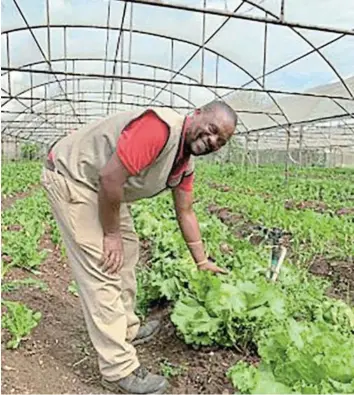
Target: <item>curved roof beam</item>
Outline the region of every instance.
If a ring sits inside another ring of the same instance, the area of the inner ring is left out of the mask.
[[[351,97],[354,98],[353,94],[347,86],[342,78],[337,71],[325,56],[308,40],[299,32],[295,29],[296,27],[305,29],[330,32],[348,35],[354,35],[354,29],[350,30],[330,28],[323,26],[312,26],[304,24],[285,22],[276,15],[258,4],[254,3],[250,0],[244,0],[249,4],[256,8],[263,10],[267,15],[271,15],[275,20],[267,18],[251,17],[246,15],[233,13],[229,11],[223,11],[214,9],[186,6],[178,4],[169,3],[169,4],[154,0],[124,0],[125,2],[129,2],[170,8],[197,12],[207,14],[209,14],[241,19],[245,19],[250,21],[254,21],[279,25],[286,26],[290,28],[314,49],[323,59],[327,63],[337,76]],[[280,111],[283,112],[277,103],[278,102],[269,95]],[[289,125],[290,123],[285,114],[284,115]]]
[[[109,103],[111,104],[129,106],[129,105],[142,106],[137,103],[119,102],[115,102],[105,101],[105,102],[92,100],[87,101],[78,99],[80,100],[71,100],[72,103],[83,103],[87,102],[97,104],[104,104]],[[32,115],[33,119],[19,120],[11,120],[3,129],[3,130],[11,128],[11,125],[15,123],[22,123],[31,127],[31,123],[37,122],[37,118],[36,113],[32,114],[28,114],[22,113],[28,115]],[[45,101],[50,102],[63,103],[67,106],[67,101],[64,97],[62,100],[57,100],[62,94],[60,94],[53,96],[49,99],[39,98],[33,100],[40,100],[35,103],[37,105],[43,104]],[[56,122],[56,120],[52,118],[55,117],[60,116],[60,112],[59,114],[45,120],[38,124],[33,126],[35,131],[43,125],[49,122]],[[136,98],[142,98],[148,100],[152,97],[142,95],[138,95],[126,93],[123,93],[123,96],[131,97]],[[80,94],[85,93],[102,93],[100,92],[79,92]],[[158,101],[160,106],[165,106],[163,102]],[[74,94],[73,92],[67,92],[67,96]],[[57,106],[55,105],[46,109],[48,110]],[[71,124],[74,122],[68,121],[67,123]],[[81,125],[81,123],[75,122],[77,125]],[[85,117],[84,113],[79,116]],[[19,126],[20,129],[25,126]],[[18,137],[19,134],[13,135]],[[105,114],[100,114],[101,117]]]
[[[145,63],[129,61],[125,60],[124,61],[111,59],[97,58],[87,57],[89,58],[59,58],[51,59],[52,63],[56,62],[65,61],[95,61],[110,62],[114,62],[126,64],[126,63],[144,67],[149,68],[161,70],[171,72],[172,70],[168,68],[153,65]],[[21,66],[18,70],[19,72],[23,68],[30,67],[38,65],[45,63],[44,61],[39,61],[37,62],[29,63]],[[198,83],[199,81],[195,79],[184,73],[180,73],[180,75],[189,80]],[[206,87],[205,89],[209,90],[213,94],[221,98],[223,97],[217,94],[212,88]],[[11,71],[6,71],[0,75],[4,76]]]
[[[217,55],[230,63],[234,66],[242,71],[249,77],[258,85],[263,88],[261,83],[246,69],[234,61],[214,50],[205,46],[204,48],[211,53]],[[131,32],[138,34],[149,35],[170,40],[172,39],[178,42],[181,42],[200,48],[200,45],[188,40],[178,38],[161,34],[143,31],[132,29]],[[56,28],[79,28],[106,29],[106,27],[101,25],[79,25],[57,24],[53,24],[49,27]],[[277,102],[274,98],[269,90],[262,89],[262,92],[268,95],[272,102],[276,105],[289,125],[290,123],[286,115],[282,109],[278,106]],[[6,33],[10,33],[23,30],[27,30],[27,28],[21,27],[22,28],[17,28],[6,31]],[[33,29],[44,28],[48,27],[45,25],[34,25],[29,28]],[[268,116],[272,121],[280,126],[280,125],[275,119],[268,115]],[[121,29],[117,27],[110,27],[109,30],[115,30],[119,31]],[[200,86],[206,88],[208,85],[203,84]],[[122,31],[131,31],[126,29],[122,29]],[[236,88],[230,88],[233,89],[238,89]],[[8,68],[4,68],[5,70]]]
[[[290,29],[309,45],[323,59],[332,70],[338,78],[342,84],[343,86],[350,96],[350,97],[354,99],[354,95],[348,87],[343,79],[336,69],[328,59],[321,53],[319,49],[300,32],[295,29],[295,27],[289,26]],[[253,2],[254,1],[248,0],[243,0],[245,1],[249,4],[265,12],[280,21],[280,18],[275,14],[269,11],[260,5]]]
[[[36,138],[31,138],[34,136],[25,136],[18,138],[21,140],[30,141],[35,143],[46,144],[46,141],[44,140],[39,140]],[[4,137],[13,137],[5,133],[2,135],[2,139]],[[4,144],[7,142],[3,142],[2,140],[2,144]]]
[[[310,46],[312,47],[312,51],[310,53],[316,52],[327,64],[338,78],[344,88],[348,93],[351,98],[354,99],[354,95],[336,69],[332,64],[327,58],[320,50],[322,48],[317,47],[306,38],[302,33],[297,31],[294,27],[289,26],[290,29],[302,39]],[[280,21],[280,18],[275,14],[269,11],[260,5],[255,3],[250,0],[244,0],[249,4],[267,13]],[[349,113],[347,109],[341,105],[334,98],[330,98],[336,105],[344,111],[351,117],[353,117],[353,115]],[[341,38],[348,34],[348,31],[340,36],[325,45],[328,45]],[[297,61],[295,59],[292,63]],[[252,81],[248,82],[251,83]]]
[[[21,95],[39,87],[46,86],[54,84],[58,81],[49,81],[32,86],[31,88],[25,89],[20,92],[15,96],[12,96],[3,103],[2,104],[2,108],[12,100],[16,98],[20,100],[21,99]],[[78,75],[79,78],[64,78],[60,81],[82,81],[88,80],[89,81],[96,81],[92,77],[83,75],[83,76]],[[184,97],[184,96],[170,90],[165,90],[168,92],[173,94],[177,97],[186,102],[195,108],[196,107],[194,103],[188,99]],[[146,81],[133,81],[129,80],[124,83],[130,84],[141,85],[151,87],[155,87],[155,85],[149,83],[149,81],[145,82]],[[75,72],[68,75],[73,75],[75,76]],[[49,96],[46,100],[50,100]]]
[[[32,87],[24,90],[20,92],[17,96],[18,99],[21,99],[20,95],[21,95],[39,87],[46,86],[57,83],[54,79],[53,81],[48,81],[44,83],[39,84]],[[180,98],[180,99],[185,101],[192,106],[195,107],[194,103],[189,101],[189,100],[175,92],[168,90],[166,91],[169,92]],[[27,106],[27,107],[22,113],[23,115],[26,111],[30,110],[34,110],[33,109],[36,105],[41,104],[46,101],[45,99],[41,101],[33,104],[33,106]],[[83,77],[78,79],[76,78],[66,79],[68,81],[88,80],[92,80],[92,78],[87,78]],[[142,85],[142,83],[141,82],[129,81],[128,84],[133,84]],[[8,122],[8,125],[11,125],[11,121],[15,120],[22,114],[20,114],[12,120]],[[154,85],[153,84],[149,84],[144,82],[144,85],[147,86],[154,87]],[[2,106],[5,107],[3,106],[8,103],[13,99],[8,99]],[[50,98],[47,98],[47,101],[50,101]],[[60,81],[62,81],[66,80],[64,78]]]
[[[58,84],[64,95],[66,94],[65,90],[64,89],[61,85],[58,79],[56,74],[54,73],[51,65],[50,58],[48,59],[41,46],[33,32],[33,31],[17,1],[18,0],[13,0],[13,2],[20,15],[20,16],[28,29],[33,39],[43,58],[47,64],[49,68],[53,74],[54,78],[57,80]],[[76,116],[74,107],[72,107],[72,110],[75,116]],[[47,25],[48,33],[49,31],[49,23],[48,21]],[[79,121],[81,120],[77,117]],[[8,39],[8,34],[7,37]]]
[[[313,49],[299,56],[294,58],[271,70],[270,70],[264,74],[259,75],[259,76],[255,78],[258,80],[264,77],[266,77],[278,71],[299,60],[300,60],[313,53],[316,52],[316,48],[318,49],[322,49],[344,37],[346,35],[342,35],[337,37],[325,43],[320,46]],[[251,84],[254,80],[249,80],[249,81],[241,85],[242,88],[247,86]],[[227,94],[223,95],[223,97],[225,97],[231,94],[229,91]]]
[[[53,133],[47,130],[43,131],[46,133],[39,133],[36,135],[40,136],[42,135],[53,136],[53,139],[48,140],[50,144],[51,143],[56,139],[66,135],[67,133],[67,129],[64,131],[57,130],[56,132],[53,128]],[[4,136],[23,138],[22,136],[18,135],[11,134],[4,132],[3,135]],[[73,117],[72,113],[71,113],[70,109],[67,111],[63,111],[61,115],[67,115]],[[68,102],[64,102],[64,106],[68,106]],[[54,108],[58,105],[54,104],[51,108]],[[96,110],[96,106],[91,109]],[[98,110],[101,107],[97,107]],[[35,134],[32,135],[35,136]]]
[[[256,22],[266,22],[272,24],[291,27],[296,27],[310,30],[326,32],[337,33],[341,34],[344,33],[350,35],[354,35],[354,29],[345,29],[331,28],[326,26],[316,25],[310,25],[302,23],[290,22],[286,22],[279,19],[274,20],[266,18],[251,16],[243,14],[236,14],[227,10],[224,11],[219,9],[197,7],[184,5],[176,3],[170,2],[166,3],[159,0],[122,0],[125,2],[130,2],[140,4],[156,6],[164,8],[169,8],[188,11],[207,14],[219,16],[228,17]],[[120,0],[114,0],[117,1],[122,1]]]
[[[310,41],[300,32],[296,30],[294,26],[287,26],[313,49],[309,52],[306,55],[316,52],[327,64],[338,78],[344,88],[348,93],[351,98],[354,99],[354,95],[345,82],[341,76],[333,65],[320,50],[324,47],[342,38],[350,33],[347,31],[343,33],[335,39],[319,47],[317,47]],[[258,4],[257,4],[250,0],[243,0],[246,2],[256,8],[263,11],[268,14],[280,21],[280,18],[275,14]],[[333,102],[350,116],[353,117],[348,111],[335,100],[332,98],[330,98]],[[288,66],[289,64],[294,63],[298,60],[302,59],[304,57],[304,54],[281,67],[282,68]],[[248,85],[254,81],[250,81],[242,86],[244,87]],[[263,75],[257,78],[258,79],[263,78]],[[231,93],[228,93],[222,97],[225,97]],[[280,68],[276,68],[277,72]],[[266,74],[269,75],[270,73]]]
[[[203,14],[202,41],[203,41],[202,45],[199,45],[197,49],[183,64],[177,71],[174,71],[174,73],[170,79],[170,83],[198,54],[202,49],[201,58],[201,74],[200,79],[202,84],[204,81],[204,53],[205,47],[219,32],[229,21],[231,17],[229,17],[216,27],[216,29],[206,39],[205,34],[205,27],[206,23],[205,14]],[[153,101],[158,98],[159,95],[163,92],[165,87],[168,86],[168,81],[159,91],[152,100]],[[233,12],[237,13],[244,3],[244,0],[241,0],[239,5],[235,8]],[[206,0],[205,0],[204,5],[206,5]],[[133,3],[131,5],[133,8]],[[133,9],[131,7],[131,12]],[[216,66],[218,69],[218,64]]]
[[[19,115],[23,112],[28,111],[26,110],[31,110],[31,109],[28,105],[23,103],[18,97],[14,97],[13,99],[17,101],[21,106],[25,108],[26,109],[22,111]],[[2,87],[1,90],[5,92],[7,94],[8,94],[7,90],[6,92]],[[3,110],[2,108],[2,110],[3,114],[6,110]],[[41,114],[42,118],[44,118],[44,119],[46,118],[42,115]],[[80,123],[80,120],[79,121]]]
[[[124,63],[129,63],[129,61],[125,61],[117,60],[115,61],[110,59],[94,58],[60,58],[58,59],[52,59],[51,62],[62,61],[66,61],[64,60],[70,61],[74,60],[79,61],[90,61],[88,60],[97,61],[101,60],[106,61]],[[150,68],[162,70],[167,71],[172,71],[171,69],[153,65],[138,62],[134,62],[130,61],[131,64],[137,65]],[[43,61],[38,61],[40,62],[35,62],[23,65],[18,69],[19,71],[24,67],[32,67],[32,66],[44,63]],[[182,76],[191,81],[198,83],[198,80],[189,76],[189,75],[182,73],[178,74]],[[203,87],[208,90],[213,94],[220,99],[223,97],[214,90],[208,87]],[[172,90],[165,89],[165,91],[169,92],[173,94]],[[247,128],[243,123],[240,118],[240,124]],[[2,75],[6,75],[9,71],[4,72],[6,73],[2,73]],[[189,102],[194,107],[195,107],[195,103]],[[11,101],[11,99],[3,104],[4,105]],[[182,100],[189,101],[182,97],[181,97]],[[144,84],[143,82],[139,84]],[[156,98],[153,100],[156,101]]]

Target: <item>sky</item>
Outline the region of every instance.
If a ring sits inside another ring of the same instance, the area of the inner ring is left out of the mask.
[[[320,46],[339,38],[338,34],[310,31],[306,29],[293,29],[269,24],[267,28],[267,48],[266,69],[267,73],[309,51],[308,56],[268,76],[265,81],[267,89],[302,92],[320,85],[338,81],[338,77],[330,67],[329,62],[344,79],[354,75],[354,36],[346,36],[321,49],[322,57],[313,51],[313,46]],[[204,83],[215,84],[216,60],[219,54],[218,83],[224,85],[238,86],[245,85],[250,88],[261,88],[260,83],[251,80],[262,76],[265,28],[264,24],[240,19],[231,19],[227,21],[224,17],[207,15],[205,24],[206,38],[210,37],[221,24],[226,24],[205,46]],[[105,29],[90,29],[91,25],[106,27],[108,8],[110,3],[110,25],[116,28],[120,27],[125,2],[114,0],[49,0],[51,24],[81,24],[88,27],[80,29],[67,28],[67,58],[104,58],[107,33]],[[176,38],[185,42],[174,41],[174,51],[173,68],[177,71],[202,43],[202,14],[133,4],[133,29]],[[354,0],[285,0],[285,19],[292,22],[320,25],[343,29],[354,29]],[[171,65],[171,40],[146,34],[133,33],[131,44],[131,61],[169,69]],[[10,66],[17,67],[44,60],[28,30],[9,33],[10,55]],[[205,88],[193,88],[189,94],[187,87],[175,86],[172,91],[176,94],[173,100],[174,105],[199,105],[214,99],[214,94]],[[28,22],[32,25],[46,25],[45,0],[17,0]],[[2,0],[2,32],[26,26],[14,4],[13,0]],[[263,18],[266,11],[279,15],[281,0],[252,0],[265,10],[251,6],[246,0],[237,13]],[[64,57],[63,28],[52,28],[51,33],[51,59],[59,59]],[[26,92],[30,86],[29,73],[13,72],[11,76],[11,93]],[[111,80],[105,83],[82,80],[79,85],[82,91],[98,92],[85,97],[102,97],[103,89],[109,90]],[[104,62],[81,61],[75,63],[75,72],[104,73]],[[196,81],[200,81],[201,63],[201,50],[182,72]],[[207,0],[207,7],[233,11],[240,5],[241,0]],[[119,30],[111,30],[108,35],[107,58],[114,59]],[[48,57],[47,28],[34,29],[34,33],[44,52]],[[132,76],[154,78],[153,68],[131,65]],[[143,93],[143,87],[138,84],[124,83],[123,90],[131,95]],[[6,36],[2,34],[1,65],[7,67]],[[124,59],[129,60],[130,36],[128,32],[124,36]],[[34,75],[33,84],[38,86],[48,81],[48,76]],[[175,0],[174,3],[202,6],[203,1],[191,0]],[[165,92],[157,97],[161,102],[171,104],[171,93]],[[49,95],[60,94],[59,84],[51,84],[47,91]],[[155,73],[157,78],[165,79],[171,77],[171,71],[160,70]],[[128,2],[124,24],[124,28],[129,29],[131,6]],[[65,71],[65,65],[63,61],[53,61],[53,70]],[[44,96],[43,85],[34,91],[34,96]],[[145,87],[146,97],[154,94],[154,87]],[[106,64],[106,73],[113,73],[113,62]],[[2,78],[2,88],[8,91],[8,78]],[[77,90],[78,86],[69,82],[68,88]],[[73,65],[71,61],[67,65],[68,71],[73,71]],[[177,77],[176,81],[187,81],[187,77]],[[128,76],[128,67],[125,63],[123,73]],[[266,95],[260,95],[261,100],[270,101]],[[43,69],[47,66],[42,63],[35,68]],[[218,94],[224,94],[229,91],[220,89]],[[122,72],[117,62],[117,73]],[[115,87],[119,92],[120,82]],[[341,94],[347,94],[343,88]]]

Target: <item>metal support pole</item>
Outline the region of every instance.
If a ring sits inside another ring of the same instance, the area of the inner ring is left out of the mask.
[[[33,75],[31,71],[30,76],[30,101],[31,113],[34,113],[33,106],[34,102],[33,104]]]
[[[265,86],[266,69],[267,53],[267,49],[268,31],[268,25],[266,22],[264,25],[264,45],[263,60],[263,64],[262,79],[262,83],[263,89]],[[266,11],[265,15],[267,20],[268,13]]]
[[[328,137],[327,137],[330,148],[329,160],[328,163],[329,161],[328,167],[334,167],[332,166],[333,164],[333,150],[332,141],[331,137],[332,137],[331,129],[328,133]]]
[[[80,114],[81,105],[80,98],[81,94],[80,89],[80,79],[78,79],[77,82],[77,92],[78,100],[77,109]]]
[[[72,80],[72,98],[75,104],[76,99],[75,94],[75,76]],[[75,73],[75,60],[72,60],[72,65],[73,73]]]
[[[204,71],[205,51],[205,41],[206,21],[206,15],[207,14],[203,13],[202,18],[202,36],[201,55],[201,77],[200,79],[202,85],[204,82]],[[206,7],[206,0],[204,0],[203,4],[204,10]]]
[[[15,137],[15,158],[17,161],[18,157],[18,139],[19,138]]]
[[[120,44],[121,56],[121,77],[123,77],[124,71],[123,64],[124,66],[124,31],[121,31],[121,40]],[[120,102],[123,103],[123,78],[121,78],[120,91]]]
[[[117,112],[118,110],[118,100],[117,95],[118,97],[117,90],[117,85],[115,82],[114,87],[114,92],[113,96],[115,104],[114,105],[114,111]]]
[[[256,166],[258,170],[259,164],[259,137],[260,139],[259,134],[259,132],[257,132],[256,149]]]
[[[170,66],[171,72],[171,79],[173,78],[174,72],[174,41],[175,40],[171,39],[171,61]],[[170,87],[170,104],[172,108],[174,104],[173,101],[173,84],[171,84]]]
[[[57,119],[59,120],[56,122],[56,126],[58,125],[62,125],[60,126],[61,128],[63,124],[64,126],[64,115],[62,111],[62,103],[61,101],[58,105],[58,114],[59,114]]]
[[[64,64],[65,82],[65,91],[67,94],[67,74],[66,76],[67,70],[67,31],[65,26],[64,29],[63,33],[64,37],[64,40],[63,38],[64,46]]]
[[[154,98],[156,95],[156,67],[154,67],[153,70],[153,77],[154,83],[153,87],[154,91]]]
[[[301,168],[302,166],[302,157],[303,141],[303,126],[300,126],[299,133],[299,164]]]
[[[247,167],[248,155],[249,139],[249,135],[247,132],[245,135],[245,143],[244,154],[242,160],[242,166],[245,170]]]
[[[285,0],[282,0],[281,3],[280,17],[280,21],[283,22],[284,20],[284,12],[285,4]]]
[[[290,127],[289,125],[289,129],[286,130],[287,137],[286,138],[286,150],[285,167],[285,182],[288,183],[288,175],[289,177],[288,171],[289,157],[290,139]]]
[[[218,85],[219,63],[219,55],[216,55],[215,72],[215,86],[217,87]],[[216,87],[215,90],[215,97],[219,96],[218,95],[217,93],[217,89]]]
[[[130,14],[130,22],[129,31],[130,29],[129,36],[129,48],[128,65],[128,75],[131,75],[131,64],[132,46],[132,39],[133,21],[133,3],[131,3]]]
[[[228,155],[227,162],[229,163],[231,162],[232,154],[232,145],[231,141],[229,141],[228,146]]]
[[[47,29],[47,52],[48,56],[49,68],[51,68],[51,45],[50,26],[50,11],[49,0],[46,0],[46,11]]]
[[[10,67],[10,48],[9,37],[9,33],[7,33],[6,36],[6,42],[7,60],[7,65],[9,69]],[[10,72],[8,72],[8,91],[10,96],[12,95],[11,92],[11,79]]]
[[[105,76],[107,74],[108,56],[108,50],[110,34],[110,27],[111,7],[111,0],[109,0],[108,3],[107,7],[106,32],[105,53],[104,60],[104,72]],[[106,80],[105,78],[103,82],[102,97],[102,104],[101,109],[102,107],[102,112],[104,112],[104,106],[103,101],[105,100],[106,90]],[[108,112],[108,107],[107,110]]]
[[[44,87],[44,93],[45,99],[44,104],[45,118],[45,122],[48,122],[47,107],[48,101],[47,103],[48,97],[48,88],[46,84]]]

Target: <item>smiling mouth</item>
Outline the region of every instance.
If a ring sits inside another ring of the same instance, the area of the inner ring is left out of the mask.
[[[204,141],[200,140],[197,140],[195,143],[195,148],[196,154],[202,154],[206,151],[207,147]]]

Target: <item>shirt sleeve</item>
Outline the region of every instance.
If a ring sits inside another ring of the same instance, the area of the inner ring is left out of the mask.
[[[125,128],[118,139],[116,151],[119,158],[130,174],[135,175],[151,164],[158,156],[162,150],[168,138],[168,127],[154,112],[150,111],[141,117],[135,120]]]
[[[182,182],[179,184],[177,188],[179,188],[182,190],[187,192],[191,192],[193,189],[194,177],[194,173],[191,174],[183,178]]]

